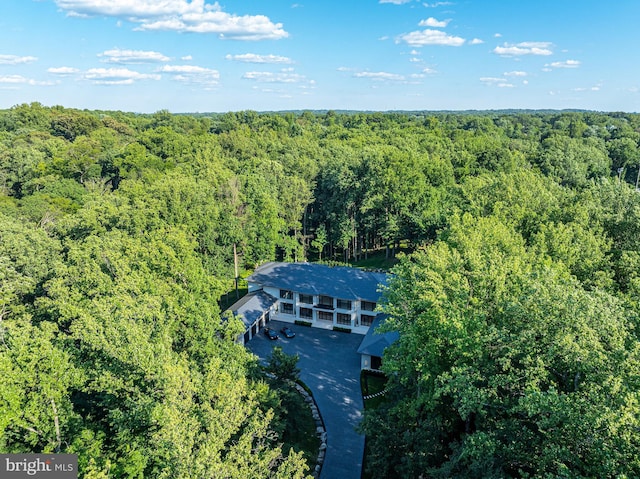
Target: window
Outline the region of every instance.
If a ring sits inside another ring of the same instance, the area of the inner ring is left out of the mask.
[[[313,310],[309,308],[305,308],[301,307],[299,311],[300,311],[300,318],[305,319],[312,320],[313,318]]]
[[[304,294],[300,293],[299,296],[299,301],[300,303],[309,304],[313,304],[313,295]]]
[[[320,308],[327,309],[333,309],[334,307],[333,297],[320,295],[319,297],[319,301],[317,306]]]
[[[365,300],[361,301],[361,310],[370,311],[374,311],[376,307],[376,303],[375,302],[363,301]]]
[[[285,290],[281,289],[280,292],[280,297],[281,299],[285,299],[292,300],[293,298],[293,292],[289,290]]]
[[[360,325],[363,326],[371,326],[375,317],[376,316],[366,315],[362,314],[364,315],[360,315]]]
[[[343,325],[351,325],[351,314],[337,313],[337,323]]]
[[[318,319],[320,320],[333,322],[333,313],[331,312],[319,311],[318,314]]]
[[[280,305],[280,309],[282,313],[286,314],[290,314],[292,315],[294,314],[293,309],[293,304],[284,302],[283,301]]]
[[[338,299],[337,300],[337,307],[338,309],[351,310],[352,308],[352,303],[350,300]]]

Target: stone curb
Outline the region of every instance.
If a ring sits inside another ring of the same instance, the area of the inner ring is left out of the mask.
[[[291,384],[301,395],[306,403],[309,405],[312,415],[316,425],[316,433],[320,439],[320,444],[315,466],[312,472],[312,476],[317,479],[320,475],[325,458],[327,446],[327,434],[321,414],[313,396],[306,391],[304,387],[297,383],[291,382]]]

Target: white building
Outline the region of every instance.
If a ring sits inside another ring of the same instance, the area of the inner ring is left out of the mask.
[[[304,321],[314,327],[329,329],[336,327],[348,329],[355,333],[366,334],[377,315],[375,311],[380,297],[380,286],[386,283],[387,275],[383,273],[367,272],[359,269],[347,267],[333,267],[321,264],[307,263],[283,263],[271,262],[260,266],[252,275],[247,278],[249,294],[261,291],[276,299],[275,310],[271,318],[286,322]]]
[[[332,266],[312,263],[293,263],[271,262],[260,266],[248,279],[248,294],[233,305],[229,309],[244,322],[246,329],[243,339],[244,344],[248,341],[271,319],[292,323],[303,322],[315,327],[328,329],[339,328],[347,329],[355,333],[366,334],[377,315],[375,311],[380,297],[379,287],[387,282],[386,273],[367,272],[356,268]]]
[[[384,320],[383,316],[375,311],[380,297],[380,287],[387,283],[387,274],[370,272],[348,267],[333,267],[321,264],[271,262],[260,266],[248,279],[248,293],[228,309],[245,323],[245,332],[239,339],[244,345],[252,338],[272,319],[290,323],[304,323],[310,326],[327,329],[338,328],[365,335],[358,351],[363,369],[379,369],[384,349],[397,339],[397,333],[375,333],[373,329]]]

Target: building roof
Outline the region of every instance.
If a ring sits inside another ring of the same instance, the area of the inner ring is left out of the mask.
[[[378,357],[382,357],[384,350],[398,339],[399,335],[398,331],[394,331],[383,333],[377,333],[376,330],[386,319],[387,315],[383,314],[378,314],[363,339],[357,351],[360,354],[364,354]]]
[[[274,304],[277,302],[278,299],[261,290],[259,290],[248,294],[241,298],[228,309],[236,316],[240,317],[246,328],[250,328],[263,314],[266,311]]]
[[[387,283],[387,273],[368,272],[356,268],[310,263],[296,263],[270,262],[260,266],[247,280],[265,287],[271,287],[299,292],[305,294],[331,296],[337,298],[351,300],[363,300],[376,302],[380,299],[379,286]]]

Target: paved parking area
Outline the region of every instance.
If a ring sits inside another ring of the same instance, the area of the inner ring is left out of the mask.
[[[247,344],[247,348],[262,360],[266,360],[274,346],[280,346],[286,354],[299,354],[300,379],[311,389],[325,424],[327,432],[327,452],[320,479],[357,479],[361,477],[362,461],[364,450],[364,436],[357,434],[355,428],[362,418],[363,405],[359,381],[360,367],[360,358],[356,351],[364,336],[294,325],[277,321],[271,321],[268,326],[279,331],[282,326],[286,325],[296,332],[296,338],[286,339],[279,332],[280,340],[268,340],[262,332]]]

